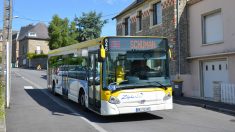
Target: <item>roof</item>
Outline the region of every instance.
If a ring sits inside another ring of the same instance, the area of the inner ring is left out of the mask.
[[[117,15],[111,19],[116,19],[118,17],[122,15],[128,11],[143,3],[148,0],[135,0],[134,2],[127,7]]]
[[[48,30],[47,26],[43,23],[37,23],[36,25],[30,24],[26,26],[22,27],[21,27],[19,35],[18,40],[21,40],[26,38],[31,39],[41,39],[45,40],[49,39]],[[34,33],[36,33],[36,36],[31,36],[27,35],[31,32]]]

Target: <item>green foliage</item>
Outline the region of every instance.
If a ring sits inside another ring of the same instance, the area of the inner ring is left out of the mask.
[[[107,20],[101,20],[102,16],[102,14],[100,13],[97,14],[95,11],[92,11],[88,13],[82,13],[82,16],[80,18],[76,17],[74,21],[76,22],[78,29],[79,34],[78,41],[80,42],[93,39],[100,37],[102,28],[107,22]]]
[[[31,60],[31,59],[40,58],[47,58],[49,56],[45,54],[39,54],[31,53],[27,53],[27,58]]]
[[[61,19],[58,15],[54,15],[51,22],[50,23],[48,29],[49,37],[50,35],[49,46],[50,50],[51,50],[66,46],[80,42],[100,37],[102,28],[107,22],[107,20],[101,20],[103,14],[99,13],[97,14],[94,10],[94,12],[85,13],[84,12],[80,18],[76,17],[75,17],[74,21],[70,22],[67,18]]]
[[[2,81],[0,81],[0,120],[4,119],[5,111],[5,101],[4,98],[5,100],[4,96],[4,92],[5,86],[4,86]]]
[[[71,24],[71,26],[68,19],[66,18],[63,19],[58,16],[59,15],[54,15],[51,22],[50,23],[48,29],[49,34],[50,38],[49,43],[49,47],[51,50],[66,46],[73,44],[77,42],[76,39],[77,35],[76,26],[73,25],[75,25],[73,21]]]

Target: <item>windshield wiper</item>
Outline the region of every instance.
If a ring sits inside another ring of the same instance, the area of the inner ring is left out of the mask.
[[[166,90],[168,89],[167,86],[164,85],[157,81],[152,81],[154,82],[148,82],[151,83],[156,83],[162,87]]]

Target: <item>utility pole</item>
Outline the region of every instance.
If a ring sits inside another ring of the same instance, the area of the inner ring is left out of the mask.
[[[9,107],[10,102],[10,98],[11,80],[11,64],[12,40],[12,0],[4,0],[4,15],[3,22],[3,41],[2,63],[2,70],[3,80],[5,84],[6,89],[5,90],[5,99],[6,103],[5,104],[8,109]],[[6,70],[6,74],[5,72]]]

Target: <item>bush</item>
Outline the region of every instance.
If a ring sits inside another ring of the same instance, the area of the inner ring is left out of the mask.
[[[47,58],[49,56],[46,54],[38,54],[32,53],[28,53],[27,56],[27,58],[31,60],[31,59],[38,58]]]

